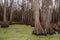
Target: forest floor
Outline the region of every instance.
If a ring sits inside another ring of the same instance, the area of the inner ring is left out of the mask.
[[[28,25],[29,26],[23,25],[11,25],[7,28],[0,28],[0,40],[60,40],[60,33],[59,35],[56,31],[56,34],[53,35],[41,36],[32,35],[33,27],[32,27]]]

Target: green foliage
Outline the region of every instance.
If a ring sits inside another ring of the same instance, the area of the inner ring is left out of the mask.
[[[8,28],[0,28],[0,40],[60,40],[60,34],[57,33],[53,35],[41,36],[32,35],[33,27],[24,25],[10,25],[10,27]]]

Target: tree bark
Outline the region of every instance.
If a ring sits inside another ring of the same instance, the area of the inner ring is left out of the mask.
[[[13,3],[13,0],[10,0],[11,3],[10,4],[11,13],[10,14],[10,25],[12,21],[13,11],[13,7],[12,9],[13,5],[12,7]]]
[[[43,29],[39,20],[39,1],[37,0],[32,0],[32,4],[34,12],[34,17],[35,23],[34,24],[35,26],[33,32],[34,34],[41,35],[45,34]]]
[[[44,29],[46,33],[47,35],[47,33],[52,34],[54,33],[54,30],[53,30],[51,22],[52,18],[52,0],[43,0],[43,20],[42,21]]]
[[[4,11],[3,20],[3,24],[1,24],[1,27],[5,28],[3,27],[8,27],[8,24],[6,14],[7,14],[6,9],[8,5],[7,4],[8,1],[6,0],[4,0]]]
[[[7,7],[6,1],[8,0],[4,0],[4,19],[3,17],[5,23],[7,21],[6,18],[6,5]]]
[[[57,30],[59,34],[60,32],[60,4],[59,6],[58,15],[58,25],[57,23],[58,30]],[[59,5],[60,3],[60,0],[59,1]]]

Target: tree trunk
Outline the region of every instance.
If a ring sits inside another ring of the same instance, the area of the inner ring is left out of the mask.
[[[34,17],[35,23],[34,24],[35,26],[33,32],[34,34],[41,35],[45,34],[43,29],[39,20],[39,3],[38,5],[39,1],[37,0],[32,0],[32,4],[34,12]]]
[[[58,25],[57,23],[58,30],[57,30],[59,34],[60,32],[60,5],[59,6],[58,17]],[[60,1],[60,0],[59,1],[59,5],[60,3]]]
[[[13,13],[13,9],[11,8],[10,19],[10,25],[12,23],[12,19]]]
[[[51,22],[52,18],[52,0],[43,0],[43,20],[42,21],[44,29],[46,33],[47,35],[47,33],[51,34],[54,33],[54,30],[53,30]]]
[[[13,7],[12,9],[13,5],[12,7],[13,3],[13,0],[10,0],[11,3],[10,4],[11,13],[10,14],[10,24],[12,24],[12,20],[13,12]]]
[[[6,15],[7,13],[6,14],[6,9],[8,5],[7,4],[8,1],[6,0],[4,0],[4,13],[3,17],[4,15],[3,20],[4,21],[3,24],[2,23],[1,27],[8,27],[7,19]]]
[[[7,21],[6,18],[6,5],[7,7],[6,1],[8,0],[4,0],[4,19],[3,17],[5,23]]]

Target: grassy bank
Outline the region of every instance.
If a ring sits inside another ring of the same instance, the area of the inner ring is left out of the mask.
[[[53,35],[41,36],[32,35],[33,27],[24,25],[10,25],[10,27],[6,28],[0,28],[0,40],[60,40],[60,34],[57,33]]]

